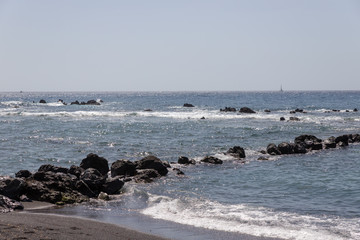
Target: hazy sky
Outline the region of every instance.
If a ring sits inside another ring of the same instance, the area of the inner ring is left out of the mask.
[[[0,91],[126,91],[139,90],[143,91],[222,90],[279,90],[281,83],[285,90],[360,90],[360,0],[216,0],[162,0],[94,1],[87,0],[81,1],[0,0]]]

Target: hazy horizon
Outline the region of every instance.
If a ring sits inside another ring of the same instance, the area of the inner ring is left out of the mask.
[[[187,0],[175,2],[162,0],[148,1],[137,0],[133,1],[52,1],[0,0],[0,92],[71,92],[78,91],[107,92],[212,91],[279,91],[281,84],[285,91],[325,91],[360,90],[360,0],[312,0],[297,1],[275,0],[270,1],[264,0],[244,1],[227,0],[223,1],[205,0],[191,1]]]

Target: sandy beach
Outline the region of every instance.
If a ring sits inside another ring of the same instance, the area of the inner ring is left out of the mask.
[[[53,207],[55,205],[47,203],[34,201],[24,203],[25,211],[17,211],[9,213],[0,213],[0,240],[11,239],[38,239],[92,239],[108,239],[131,240],[165,240],[166,238],[143,233],[113,224],[99,222],[87,219],[49,214],[41,214],[26,211],[31,210]]]

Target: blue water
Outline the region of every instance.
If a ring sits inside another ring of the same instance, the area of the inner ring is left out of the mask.
[[[267,144],[293,141],[296,136],[303,134],[313,134],[320,138],[360,132],[360,112],[353,112],[354,107],[360,109],[360,91],[338,92],[145,92],[39,93],[0,93],[0,175],[12,175],[20,169],[36,170],[42,164],[48,163],[67,167],[79,163],[88,153],[92,152],[104,157],[111,163],[119,159],[139,160],[150,153],[165,161],[176,162],[180,155],[198,160],[207,155],[213,155],[224,160],[224,164],[213,166],[202,164],[187,166],[172,165],[185,171],[185,177],[176,176],[173,172],[151,184],[126,184],[124,194],[110,202],[81,207],[81,211],[100,216],[127,216],[131,213],[159,221],[219,231],[225,233],[237,233],[288,239],[360,239],[360,145],[354,144],[342,149],[324,150],[307,154],[270,157],[269,161],[258,161],[259,151],[266,148]],[[227,149],[236,145],[244,146],[247,156],[244,163],[223,154]],[[101,106],[61,105],[57,100],[62,98],[65,102],[103,99]],[[245,106],[252,108],[257,114],[220,113],[219,108],[230,107],[240,108]],[[289,120],[290,115],[300,118],[298,122],[278,121],[282,116]],[[297,108],[304,109],[307,113],[289,114]],[[192,103],[195,108],[183,108],[183,103]],[[39,99],[45,99],[48,104],[39,104]],[[264,109],[269,109],[272,113],[265,113]],[[144,109],[153,109],[146,113]],[[334,108],[341,112],[332,112]]]

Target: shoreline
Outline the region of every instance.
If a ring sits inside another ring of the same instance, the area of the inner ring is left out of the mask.
[[[216,239],[219,237],[229,240],[281,240],[277,238],[260,237],[244,234],[235,234],[228,232],[219,232],[215,230],[203,229],[190,226],[183,226],[179,224],[170,223],[171,227],[165,225],[161,222],[155,221],[148,222],[148,218],[144,221],[138,221],[137,226],[133,226],[116,222],[102,221],[98,219],[76,215],[62,214],[56,211],[56,205],[37,201],[31,202],[24,202],[24,211],[15,211],[7,213],[0,213],[0,240],[7,239],[78,239],[82,240],[95,239],[139,240],[159,240],[182,239]],[[149,226],[152,226],[154,231],[149,231]]]

